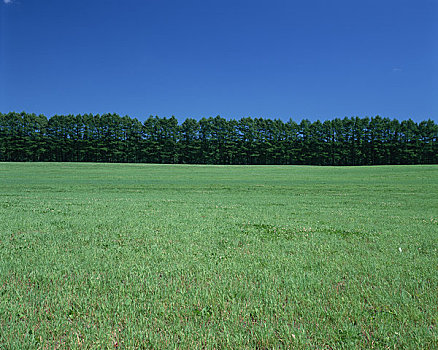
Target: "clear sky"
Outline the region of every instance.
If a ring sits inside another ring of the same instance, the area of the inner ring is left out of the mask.
[[[220,115],[226,118],[261,117],[301,120],[332,119],[336,117],[381,115],[390,118],[438,121],[438,0],[247,0],[0,0],[0,112],[24,111],[48,115],[116,112],[143,120],[150,115],[169,116],[174,115],[180,120]]]

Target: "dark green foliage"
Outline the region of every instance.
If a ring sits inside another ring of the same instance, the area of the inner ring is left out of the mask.
[[[311,122],[306,119],[300,122],[275,120],[249,117],[238,120],[227,120],[219,116],[197,120],[189,118],[180,125],[176,118],[149,117],[144,123],[126,116],[122,117],[116,114],[64,116],[56,115],[49,119],[41,115],[13,112],[0,115],[0,161],[43,161],[164,163],[169,164],[235,164],[286,165],[290,164],[327,165],[438,164],[438,126],[431,119],[417,123],[410,119],[402,122],[378,116],[371,118],[358,117]]]

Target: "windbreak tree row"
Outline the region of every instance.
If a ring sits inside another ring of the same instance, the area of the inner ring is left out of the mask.
[[[438,125],[431,120],[416,123],[410,119],[402,121],[379,117],[363,118],[356,117],[312,122],[306,119],[298,123],[292,120],[286,121],[247,117],[239,120],[229,120],[219,117],[197,120],[189,118],[180,124],[175,117],[168,118],[150,117],[142,123],[137,119],[115,114],[91,115],[56,115],[50,118],[40,115],[12,112],[5,114],[0,113],[0,161],[120,162],[171,163],[198,164],[280,164],[340,165],[421,164],[438,163]]]

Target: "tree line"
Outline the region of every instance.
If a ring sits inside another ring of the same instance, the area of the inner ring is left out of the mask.
[[[401,121],[377,116],[370,118],[355,117],[311,122],[305,119],[298,122],[246,117],[239,120],[228,120],[219,116],[197,120],[189,118],[180,124],[175,117],[165,118],[152,116],[142,122],[135,118],[113,114],[56,115],[50,118],[36,114],[11,112],[6,114],[0,113],[0,161],[32,161],[166,163],[199,164],[269,164],[346,165],[417,164],[438,163],[438,126],[431,119],[417,123],[410,119]]]

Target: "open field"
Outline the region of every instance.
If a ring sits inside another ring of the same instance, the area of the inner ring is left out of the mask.
[[[316,348],[366,348],[438,348],[438,166],[326,167],[286,166],[187,166],[63,163],[0,163],[0,349],[105,348],[143,349],[178,348]]]

